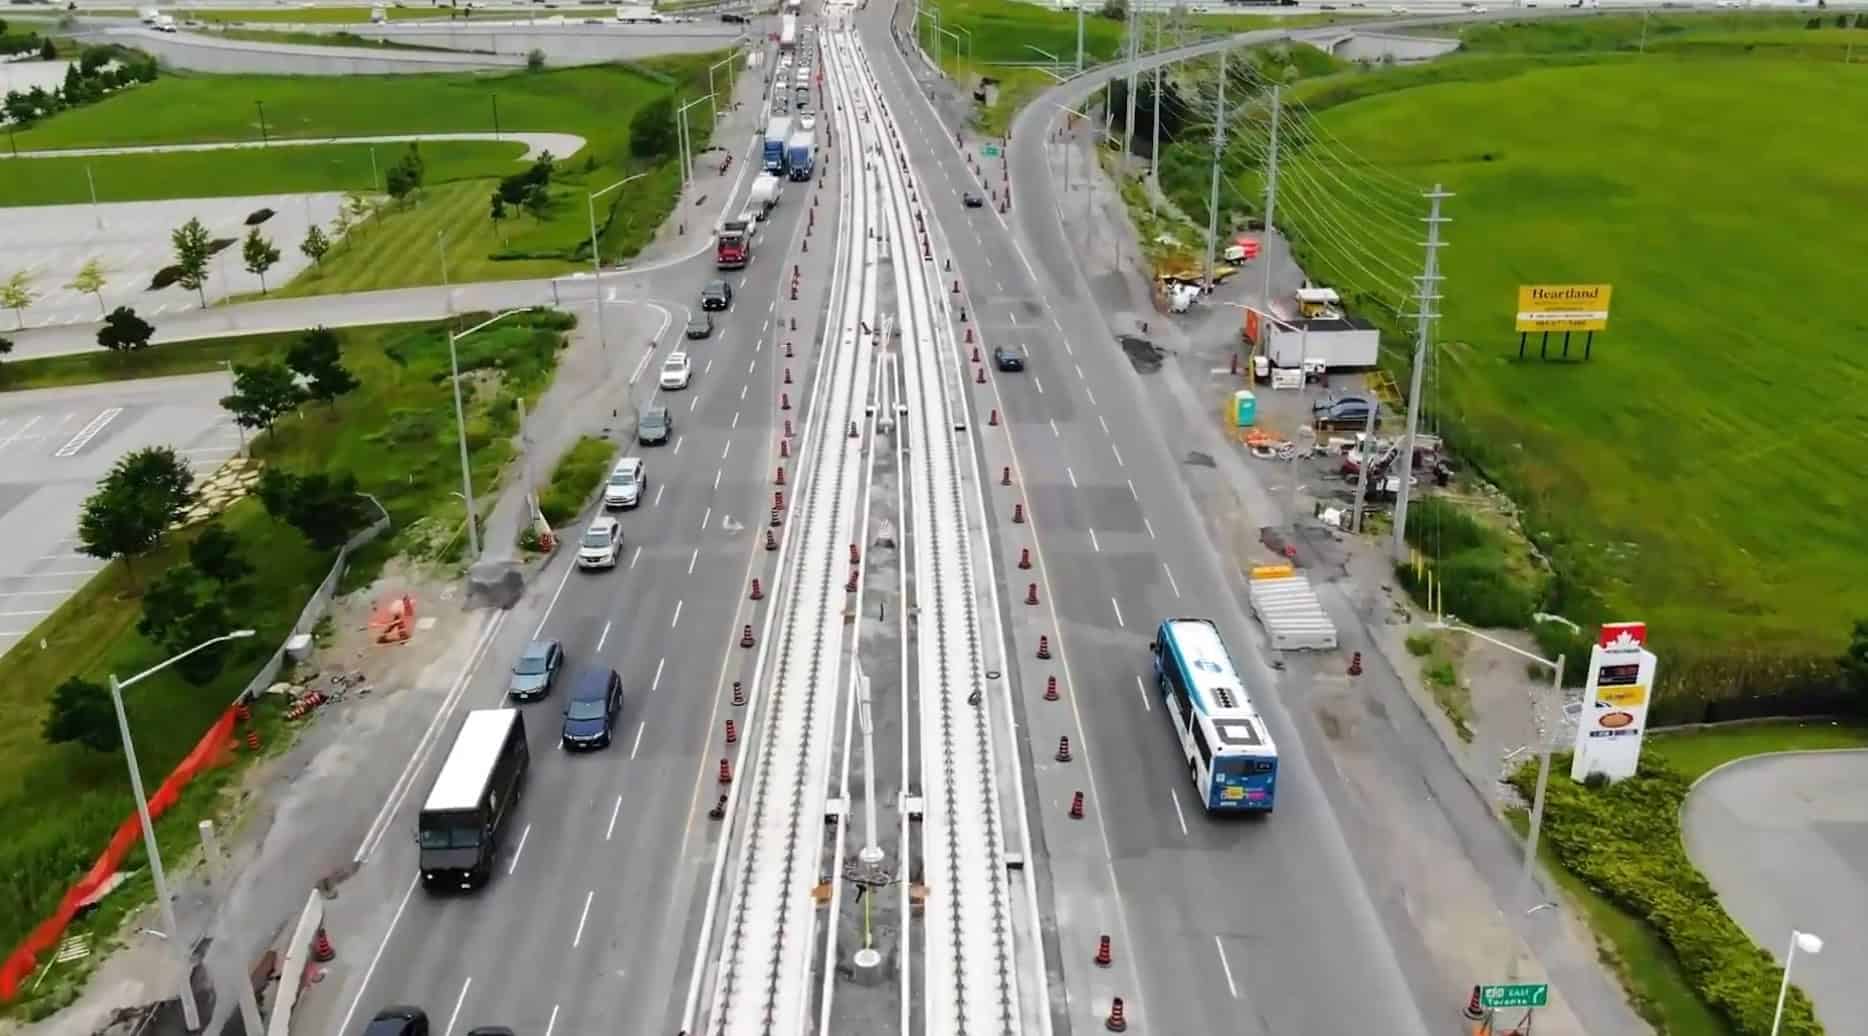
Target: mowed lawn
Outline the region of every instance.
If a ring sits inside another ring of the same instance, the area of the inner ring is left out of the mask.
[[[377,181],[404,152],[400,144],[386,143],[373,145],[341,145],[7,160],[0,162],[0,196],[9,205],[84,204],[91,200],[87,170],[95,183],[98,201],[105,204],[184,197],[216,197],[276,193],[380,190],[372,181],[372,146]],[[428,184],[500,176],[526,168],[519,158],[527,149],[522,143],[491,142],[428,142],[421,145]]]
[[[1834,650],[1853,618],[1868,616],[1868,585],[1857,577],[1868,554],[1868,487],[1853,475],[1868,428],[1868,362],[1855,259],[1868,249],[1868,226],[1858,216],[1868,202],[1868,138],[1836,130],[1868,119],[1868,75],[1838,64],[1756,59],[1737,63],[1652,56],[1576,67],[1535,67],[1480,83],[1447,82],[1368,97],[1327,110],[1321,119],[1343,145],[1412,183],[1443,183],[1458,195],[1450,201],[1440,402],[1485,464],[1530,510],[1531,528],[1556,533],[1559,548],[1607,590],[1611,604],[1685,641]],[[1589,363],[1552,363],[1518,362],[1512,317],[1518,283],[1599,282],[1614,284],[1613,316]]]

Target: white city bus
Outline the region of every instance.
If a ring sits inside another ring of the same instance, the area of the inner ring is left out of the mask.
[[[1151,646],[1159,689],[1172,725],[1182,745],[1192,780],[1207,811],[1270,811],[1274,809],[1278,756],[1274,742],[1247,694],[1215,625],[1207,619],[1176,618],[1163,621]]]

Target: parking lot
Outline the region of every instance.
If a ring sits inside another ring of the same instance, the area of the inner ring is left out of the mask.
[[[25,269],[38,296],[23,314],[27,328],[101,321],[99,299],[66,287],[89,259],[99,259],[108,280],[101,297],[105,309],[128,304],[146,319],[157,321],[164,314],[198,308],[197,293],[174,285],[158,291],[148,290],[154,274],[174,261],[170,232],[192,217],[200,218],[214,239],[231,238],[235,242],[210,259],[206,294],[210,302],[229,294],[258,292],[259,280],[244,269],[239,242],[246,232],[245,219],[261,207],[276,212],[260,229],[280,252],[280,262],[268,272],[268,284],[282,285],[310,262],[298,249],[312,219],[326,225],[336,215],[343,196],[327,193],[84,205],[37,206],[0,209],[0,223],[9,228],[4,277]]]
[[[227,375],[210,374],[0,395],[0,653],[10,649],[104,565],[78,551],[76,525],[82,503],[115,461],[132,450],[153,445],[171,445],[193,464],[198,478],[208,475],[239,450],[240,436],[217,402],[231,388]]]

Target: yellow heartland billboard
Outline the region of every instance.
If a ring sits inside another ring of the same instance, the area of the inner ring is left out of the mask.
[[[1520,285],[1515,330],[1519,332],[1550,332],[1601,331],[1606,329],[1610,308],[1611,284],[1571,284],[1567,285]]]

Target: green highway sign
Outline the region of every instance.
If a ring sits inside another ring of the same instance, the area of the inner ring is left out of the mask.
[[[1490,1009],[1507,1008],[1540,1008],[1548,1006],[1548,984],[1511,984],[1507,985],[1486,985],[1480,987],[1480,1002],[1482,1007]]]
[[[987,144],[982,147],[982,155],[986,158],[995,158],[1000,157],[1002,153],[1001,148],[997,145]]]

